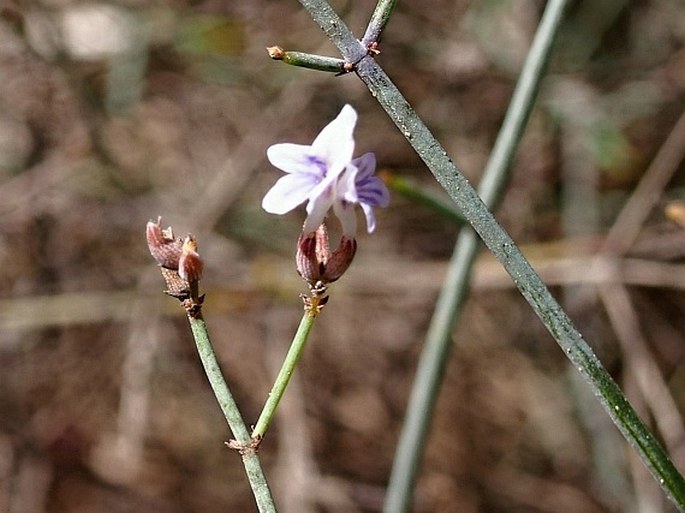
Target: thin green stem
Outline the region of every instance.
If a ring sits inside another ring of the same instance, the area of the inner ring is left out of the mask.
[[[266,432],[295,369],[302,355],[312,328],[320,310],[318,303],[318,298],[314,298],[315,304],[311,305],[306,305],[304,313],[298,328],[285,359],[252,433],[252,438],[257,440],[262,438]]]
[[[238,408],[226,383],[213,350],[206,324],[204,319],[189,316],[189,322],[199,355],[212,389],[222,411],[235,439],[241,443],[249,443],[251,439]]]
[[[249,433],[231,393],[224,378],[214,352],[205,321],[202,317],[189,315],[188,318],[197,349],[199,355],[212,389],[240,451],[247,476],[254,495],[257,506],[260,513],[276,513],[276,508],[257,453]]]
[[[636,450],[669,497],[681,508],[685,508],[685,482],[662,448],[627,401],[620,390],[561,307],[532,268],[508,234],[499,225],[473,188],[449,158],[444,150],[406,101],[390,79],[372,59],[365,59],[358,64],[357,73],[393,120],[443,187],[457,204],[464,216],[512,278],[519,290],[573,364],[584,377],[613,421]]]
[[[383,511],[401,513],[410,510],[415,482],[423,455],[428,431],[452,344],[452,331],[459,316],[468,290],[469,278],[479,245],[477,236],[473,230],[467,229],[460,232],[427,334],[410,397],[403,427],[400,435]],[[546,64],[568,0],[551,0],[547,5],[529,52],[502,127],[484,172],[478,192],[486,205],[491,209],[499,200],[508,177],[511,162],[533,107]]]
[[[362,44],[368,48],[371,44],[380,42],[382,32],[389,21],[391,15],[399,0],[379,0],[373,13],[362,40]]]
[[[455,202],[471,225],[512,278],[519,290],[572,363],[585,379],[610,417],[628,441],[633,446],[666,493],[681,510],[685,511],[685,481],[654,437],[647,428],[566,314],[509,236],[500,226],[474,189],[450,159],[445,151],[384,71],[369,55],[357,61],[348,57],[355,52],[354,36],[330,7],[325,0],[299,0],[340,50],[347,61],[357,63],[356,72],[429,169]]]
[[[280,60],[287,64],[325,72],[342,73],[346,73],[345,65],[345,61],[339,58],[330,57],[294,51],[287,51],[277,46],[267,48],[270,57],[275,60]]]

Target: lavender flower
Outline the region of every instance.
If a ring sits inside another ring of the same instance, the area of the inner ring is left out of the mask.
[[[346,105],[335,119],[325,127],[310,146],[288,143],[275,144],[267,150],[268,158],[272,164],[288,174],[277,181],[264,197],[262,205],[267,212],[284,215],[306,201],[308,215],[303,228],[303,234],[313,234],[323,222],[331,207],[342,222],[343,235],[352,240],[356,233],[356,219],[353,206],[359,202],[366,216],[368,232],[372,232],[376,226],[372,207],[386,207],[390,198],[384,183],[373,175],[376,162],[373,153],[368,153],[359,158],[353,160],[354,143],[353,132],[357,118],[356,112],[350,105]]]
[[[365,215],[368,233],[372,233],[375,229],[376,222],[373,207],[386,207],[389,203],[390,198],[388,190],[384,183],[375,175],[376,161],[375,154],[370,152],[354,160],[349,164],[338,182],[337,191],[337,200],[333,205],[336,216],[340,219],[343,229],[343,234],[353,238],[356,232],[356,217],[354,213],[354,204],[359,203]]]

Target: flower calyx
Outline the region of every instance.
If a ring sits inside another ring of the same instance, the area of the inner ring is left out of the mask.
[[[337,248],[331,252],[328,232],[324,222],[313,232],[302,231],[298,239],[296,257],[296,264],[298,273],[310,286],[313,292],[325,289],[326,285],[335,281],[341,277],[350,265],[355,255],[357,247],[356,239],[346,237],[343,233]]]

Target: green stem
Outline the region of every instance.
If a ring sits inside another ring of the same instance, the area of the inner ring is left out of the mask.
[[[267,49],[271,58],[275,60],[280,60],[287,64],[295,66],[307,68],[319,71],[338,73],[345,73],[345,61],[339,58],[330,57],[294,51],[286,51],[279,47],[271,47]]]
[[[277,377],[252,433],[252,439],[259,439],[263,437],[266,432],[295,369],[302,355],[312,328],[320,310],[316,302],[312,305],[307,305],[299,326]]]
[[[258,509],[260,513],[276,513],[276,508],[258,456],[256,450],[252,445],[252,440],[232,395],[226,383],[213,350],[206,324],[202,317],[189,315],[188,318],[199,356],[213,391],[235,440],[241,448],[240,452],[248,479],[253,492]]]
[[[325,0],[299,0],[315,21],[320,25],[348,62],[357,62],[356,72],[426,165],[461,210],[464,216],[512,278],[519,290],[572,363],[585,379],[612,420],[640,456],[668,496],[681,510],[685,511],[685,481],[654,437],[647,428],[566,314],[509,236],[500,226],[474,189],[450,159],[445,151],[384,71],[369,55],[358,61],[350,57],[366,51],[361,43],[355,44],[354,36]]]
[[[428,431],[452,344],[452,333],[467,294],[470,274],[479,247],[478,238],[473,230],[467,229],[460,232],[427,334],[425,343],[418,366],[395,456],[384,507],[384,512],[401,513],[410,510],[414,487],[425,445]],[[499,201],[509,174],[510,165],[532,109],[549,55],[568,0],[551,0],[547,5],[529,52],[502,127],[484,172],[478,192],[490,209]]]
[[[662,448],[627,401],[620,390],[566,314],[524,257],[511,238],[496,221],[471,185],[456,167],[383,70],[371,59],[365,59],[358,64],[357,73],[393,120],[443,187],[457,204],[464,216],[512,278],[518,289],[573,364],[583,376],[613,421],[628,441],[636,450],[669,497],[685,511],[685,482]]]
[[[379,0],[373,13],[363,38],[362,39],[362,44],[367,48],[373,43],[379,42],[382,32],[389,21],[391,15],[399,0]]]

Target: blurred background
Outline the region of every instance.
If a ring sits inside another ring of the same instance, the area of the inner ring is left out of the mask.
[[[339,55],[296,1],[3,1],[0,9],[0,512],[256,512],[239,457],[223,445],[231,437],[202,371],[183,312],[175,300],[162,294],[164,285],[143,239],[146,222],[159,216],[179,234],[194,233],[205,261],[205,314],[223,370],[248,424],[255,421],[302,313],[298,295],[307,289],[295,274],[293,256],[303,211],[276,218],[260,210],[261,197],[281,174],[264,159],[267,146],[281,141],[308,144],[347,102],[359,111],[356,154],[374,150],[384,173],[445,200],[432,177],[358,79],[290,67],[268,59],[265,46]],[[685,433],[681,416],[685,403],[684,332],[685,236],[681,227],[685,131],[685,8],[679,0],[572,2],[497,217],[531,259],[593,347],[683,470]],[[459,322],[416,493],[415,512],[641,512],[674,511],[496,263],[483,252],[474,271],[472,292]],[[410,388],[434,304],[459,228],[452,218],[395,193],[390,207],[379,212],[376,233],[360,235],[358,257],[336,285],[260,453],[281,512],[379,512]],[[545,2],[534,0],[429,0],[399,2],[377,58],[471,181],[477,183],[497,133]],[[375,2],[334,2],[351,29],[361,35]]]

